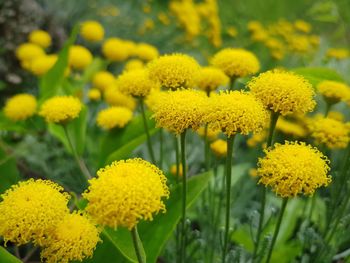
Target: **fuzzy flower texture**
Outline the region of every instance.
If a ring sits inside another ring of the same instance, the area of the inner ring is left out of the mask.
[[[18,94],[7,100],[4,109],[4,113],[7,118],[13,121],[18,121],[25,120],[29,118],[35,114],[37,106],[37,102],[35,97],[33,95],[29,94]]]
[[[122,128],[126,126],[130,121],[132,118],[133,114],[131,110],[125,107],[118,107],[114,106],[103,110],[98,113],[97,120],[97,125],[102,128],[108,130],[118,127],[118,128]]]

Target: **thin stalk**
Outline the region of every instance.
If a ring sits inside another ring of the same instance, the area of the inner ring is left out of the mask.
[[[80,158],[72,142],[66,125],[63,125],[63,129],[68,142],[74,157],[76,161],[79,166],[82,173],[86,178],[88,180],[92,178],[92,177],[85,163],[81,157]]]
[[[159,153],[160,153],[158,166],[161,170],[162,169],[163,161],[163,139],[164,133],[163,129],[160,129],[159,132]]]
[[[180,179],[180,160],[179,145],[179,141],[177,137],[175,135],[174,140],[175,138],[174,143],[175,141],[174,145],[175,149],[176,167],[176,182],[179,183]]]
[[[147,139],[147,144],[150,157],[153,164],[155,164],[155,157],[152,145],[151,138],[148,127],[147,122],[147,121],[145,113],[143,97],[139,99],[141,109],[142,119],[143,117],[144,128],[146,133]]]
[[[234,90],[235,82],[237,78],[233,77],[231,77],[230,80],[229,90],[232,91]]]
[[[187,189],[187,184],[186,153],[186,145],[185,141],[186,137],[186,129],[180,136],[181,156],[182,172],[183,170],[182,177],[182,212],[181,233],[181,254],[180,252],[181,257],[179,258],[181,258],[180,263],[184,263],[186,258],[186,209]]]
[[[270,117],[270,121],[269,132],[267,140],[267,147],[268,147],[272,146],[273,138],[276,125],[279,117],[279,113],[278,113],[271,111]]]
[[[310,224],[312,219],[312,216],[315,204],[316,198],[316,193],[311,197],[311,201],[310,208],[308,218],[308,224]]]
[[[134,247],[137,258],[139,263],[146,263],[146,258],[144,254],[142,252],[142,245],[137,229],[136,225],[133,229],[132,227],[131,233]]]
[[[282,204],[278,219],[275,230],[270,247],[269,249],[267,258],[266,263],[269,263],[270,261],[274,246],[280,229],[281,224],[285,210],[288,200],[288,198],[284,198],[282,202]]]
[[[207,171],[210,169],[210,153],[209,148],[208,131],[208,124],[205,124],[204,131],[204,146],[205,162],[205,167]]]
[[[174,140],[175,153],[176,165],[176,182],[178,185],[180,180],[179,173],[180,166],[179,149],[179,141],[177,137],[175,135]],[[176,256],[176,262],[179,263],[181,259],[180,256],[180,250],[181,250],[180,246],[181,246],[180,242],[180,238],[181,230],[180,225],[177,225],[176,228],[176,244],[175,242],[176,247],[175,249],[176,253],[175,258]]]
[[[327,102],[326,105],[325,111],[325,115],[324,115],[326,118],[333,104]]]
[[[232,157],[234,140],[235,136],[230,136],[232,137],[227,137],[227,147],[226,168],[226,205],[225,220],[224,241],[222,253],[222,263],[225,263],[228,244],[229,235],[230,219],[231,197],[231,185],[232,163]]]

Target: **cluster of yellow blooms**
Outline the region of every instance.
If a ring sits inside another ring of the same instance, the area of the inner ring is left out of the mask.
[[[340,82],[326,80],[328,81],[324,81],[320,82],[317,86],[317,89],[318,93],[322,95],[328,105],[332,106],[330,105],[336,104],[342,101],[344,101],[348,103],[350,102],[350,88],[347,84]]]

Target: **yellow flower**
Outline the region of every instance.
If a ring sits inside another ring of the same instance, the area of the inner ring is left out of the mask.
[[[198,129],[202,121],[205,106],[207,99],[206,95],[200,91],[180,89],[175,91],[169,91],[165,93],[158,93],[158,100],[154,101],[155,105],[152,105],[151,109],[154,113],[153,117],[156,121],[158,127],[165,128],[172,132],[176,134],[181,134],[187,129],[191,128],[195,130]]]
[[[331,178],[328,174],[330,169],[328,164],[330,160],[315,148],[302,142],[290,142],[286,141],[284,145],[276,143],[273,148],[271,148],[264,150],[266,156],[259,159],[257,172],[260,177],[259,183],[272,187],[272,190],[282,197],[293,197],[299,194],[312,195],[316,189],[322,186],[326,186],[331,182]]]
[[[100,240],[99,235],[100,231],[90,220],[86,215],[80,212],[75,212],[71,214],[67,214],[62,220],[60,220],[54,230],[50,234],[44,244],[41,254],[42,259],[49,263],[57,263],[55,262],[67,263],[73,261],[82,261],[83,259],[91,257],[97,244]]]
[[[130,109],[123,107],[118,107],[114,106],[103,110],[98,113],[97,120],[97,125],[104,129],[109,130],[116,127],[121,128],[125,127],[130,121],[132,118],[133,113]]]
[[[345,148],[348,144],[350,140],[349,133],[350,129],[349,128],[349,124],[344,123],[335,119],[319,117],[314,119],[310,124],[311,137],[315,138],[316,143],[325,145],[331,149],[341,148]]]
[[[40,116],[44,117],[47,122],[50,122],[63,124],[69,121],[78,117],[82,109],[82,104],[79,99],[72,96],[55,96],[45,101],[42,105],[39,114]]]
[[[215,54],[211,61],[211,64],[225,72],[225,74],[231,78],[235,78],[242,77],[249,75],[254,74],[258,72],[260,68],[260,64],[258,59],[252,52],[242,49],[230,48],[223,49]]]
[[[33,74],[37,76],[41,76],[47,73],[55,64],[56,63],[58,58],[57,55],[43,55],[45,56],[40,56],[32,60],[30,66],[30,70]]]
[[[131,96],[123,93],[115,86],[114,85],[107,87],[107,88],[104,93],[104,99],[109,105],[116,106],[126,107],[132,111],[134,110],[136,106],[136,102],[134,98]]]
[[[232,37],[236,37],[238,35],[238,31],[237,30],[234,26],[229,26],[231,27],[228,27],[226,31],[228,35]]]
[[[257,171],[258,170],[254,168],[250,168],[252,169],[249,169],[249,175],[254,178],[256,178],[258,176]]]
[[[222,70],[212,67],[203,67],[199,72],[199,73],[196,79],[196,83],[197,87],[207,92],[208,93],[216,89],[221,86],[228,84],[229,80],[229,79]]]
[[[112,73],[111,73],[107,71],[100,71],[95,74],[94,75],[92,81],[93,86],[103,91],[109,86],[110,86],[115,82],[115,78]]]
[[[266,108],[284,115],[295,113],[305,113],[313,110],[316,103],[314,100],[315,93],[310,83],[303,77],[291,72],[276,70],[272,70],[260,74],[258,77],[254,77],[247,85],[253,94],[262,101]]]
[[[29,36],[29,42],[37,45],[43,48],[48,48],[51,44],[51,37],[46,31],[40,30],[35,30],[31,32]]]
[[[157,48],[149,44],[145,43],[140,43],[138,44],[137,44],[134,51],[134,55],[145,61],[150,61],[157,58],[159,55]]]
[[[312,28],[311,24],[310,24],[307,22],[303,20],[296,20],[294,23],[295,28],[300,31],[304,33],[310,33]]]
[[[309,35],[309,40],[312,46],[316,47],[320,45],[320,37],[317,35],[311,35],[310,37]]]
[[[177,166],[178,165],[174,164],[170,167],[170,172],[172,175],[177,176]],[[183,175],[183,171],[182,164],[179,164],[179,177],[182,177]]]
[[[350,90],[349,86],[344,83],[333,81],[326,80],[321,82],[317,85],[317,89],[319,93],[323,96],[327,103],[331,104],[329,105],[335,104],[341,101],[348,101],[350,98]]]
[[[338,60],[347,59],[350,55],[350,53],[348,49],[342,48],[329,48],[326,53],[326,56],[330,58],[334,58]]]
[[[229,137],[239,133],[247,135],[251,132],[260,132],[268,120],[268,114],[261,102],[257,100],[254,96],[247,92],[234,91],[232,92],[222,92],[219,94],[215,94],[208,98],[209,102],[202,120],[207,123],[214,129],[219,129]]]
[[[155,166],[139,158],[117,161],[101,169],[97,173],[97,178],[89,180],[90,185],[87,192],[82,195],[89,201],[86,209],[94,218],[99,224],[108,226],[113,228],[124,227],[131,229],[141,220],[153,220],[153,215],[161,211],[165,212],[165,206],[162,199],[169,197],[169,190],[166,184],[166,178],[162,172]]]
[[[187,55],[181,54],[170,54],[161,56],[157,59],[154,60],[148,65],[150,78],[156,81],[160,81],[161,86],[169,89],[190,88],[194,86],[194,82],[200,68],[196,60],[191,57]]]
[[[120,91],[126,94],[128,94],[137,97],[143,97],[147,96],[150,92],[152,88],[156,88],[155,89],[159,88],[159,83],[155,82],[149,78],[149,75],[147,70],[143,69],[138,69],[140,70],[134,70],[125,72],[118,77],[117,80],[116,84]]]
[[[226,141],[221,139],[218,139],[214,141],[214,142],[210,144],[210,147],[214,154],[218,157],[225,157],[227,154],[227,145]]]
[[[89,90],[88,94],[88,98],[92,101],[99,101],[101,98],[101,91],[99,89],[93,88]]]
[[[307,130],[301,125],[300,124],[289,121],[281,117],[277,120],[276,129],[280,131],[285,134],[293,136],[299,138],[305,137],[307,134]]]
[[[35,44],[31,43],[24,43],[17,47],[16,52],[16,56],[19,60],[24,61],[30,61],[35,58],[45,55],[45,53],[43,49],[39,46]]]
[[[34,115],[36,111],[37,106],[37,102],[35,97],[30,94],[26,94],[22,93],[24,94],[18,94],[14,96],[7,100],[4,109],[4,113],[7,118],[14,121],[19,121],[27,119]]]
[[[343,121],[345,117],[344,116],[341,112],[335,111],[330,111],[327,116],[329,118],[343,122],[341,121]]]
[[[1,195],[2,200],[0,203],[0,236],[4,237],[5,243],[9,241],[14,242],[17,246],[31,242],[41,245],[45,239],[50,233],[57,223],[62,220],[69,211],[67,206],[69,198],[68,194],[63,192],[63,188],[53,182],[46,180],[36,180],[30,179],[27,181],[21,182],[11,188]]]
[[[90,20],[82,23],[80,30],[80,33],[83,38],[88,41],[93,42],[97,42],[101,41],[104,37],[104,29],[102,25],[98,22],[96,21]]]
[[[247,141],[247,145],[252,148],[256,147],[259,144],[265,141],[266,141],[267,133],[266,129],[252,135]]]
[[[125,64],[124,69],[125,71],[129,71],[138,69],[142,69],[144,68],[144,64],[143,61],[142,61],[138,59],[132,59],[130,60]]]
[[[109,60],[112,61],[122,61],[126,60],[129,56],[130,51],[130,47],[123,41],[121,39],[115,38],[109,38],[103,43],[102,50],[103,55]]]
[[[209,127],[207,129],[207,138],[210,140],[214,140],[216,139],[220,132],[220,130],[215,130]],[[201,127],[196,131],[198,135],[204,138],[205,134],[205,127],[201,126],[203,127]]]
[[[82,46],[78,45],[73,45],[75,46],[71,46],[69,50],[69,64],[72,68],[80,70],[84,69],[92,63],[93,56],[92,55],[90,51],[86,48]]]

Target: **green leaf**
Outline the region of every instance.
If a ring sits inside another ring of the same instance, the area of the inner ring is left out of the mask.
[[[18,182],[21,178],[19,173],[17,169],[16,162],[13,156],[10,156],[4,152],[2,148],[0,148],[0,194],[1,194],[11,187],[10,186]]]
[[[9,131],[24,132],[26,131],[25,127],[25,123],[23,121],[17,122],[12,121],[6,117],[3,113],[4,112],[0,112],[0,131]]]
[[[4,247],[0,246],[0,262],[13,263],[21,263],[22,261],[17,258],[7,251]]]
[[[296,68],[291,70],[294,71],[294,72],[303,76],[308,80],[309,80],[311,84],[316,85],[320,82],[326,80],[330,80],[344,82],[344,81],[343,77],[334,70],[328,68],[316,67],[304,67],[302,68]]]

